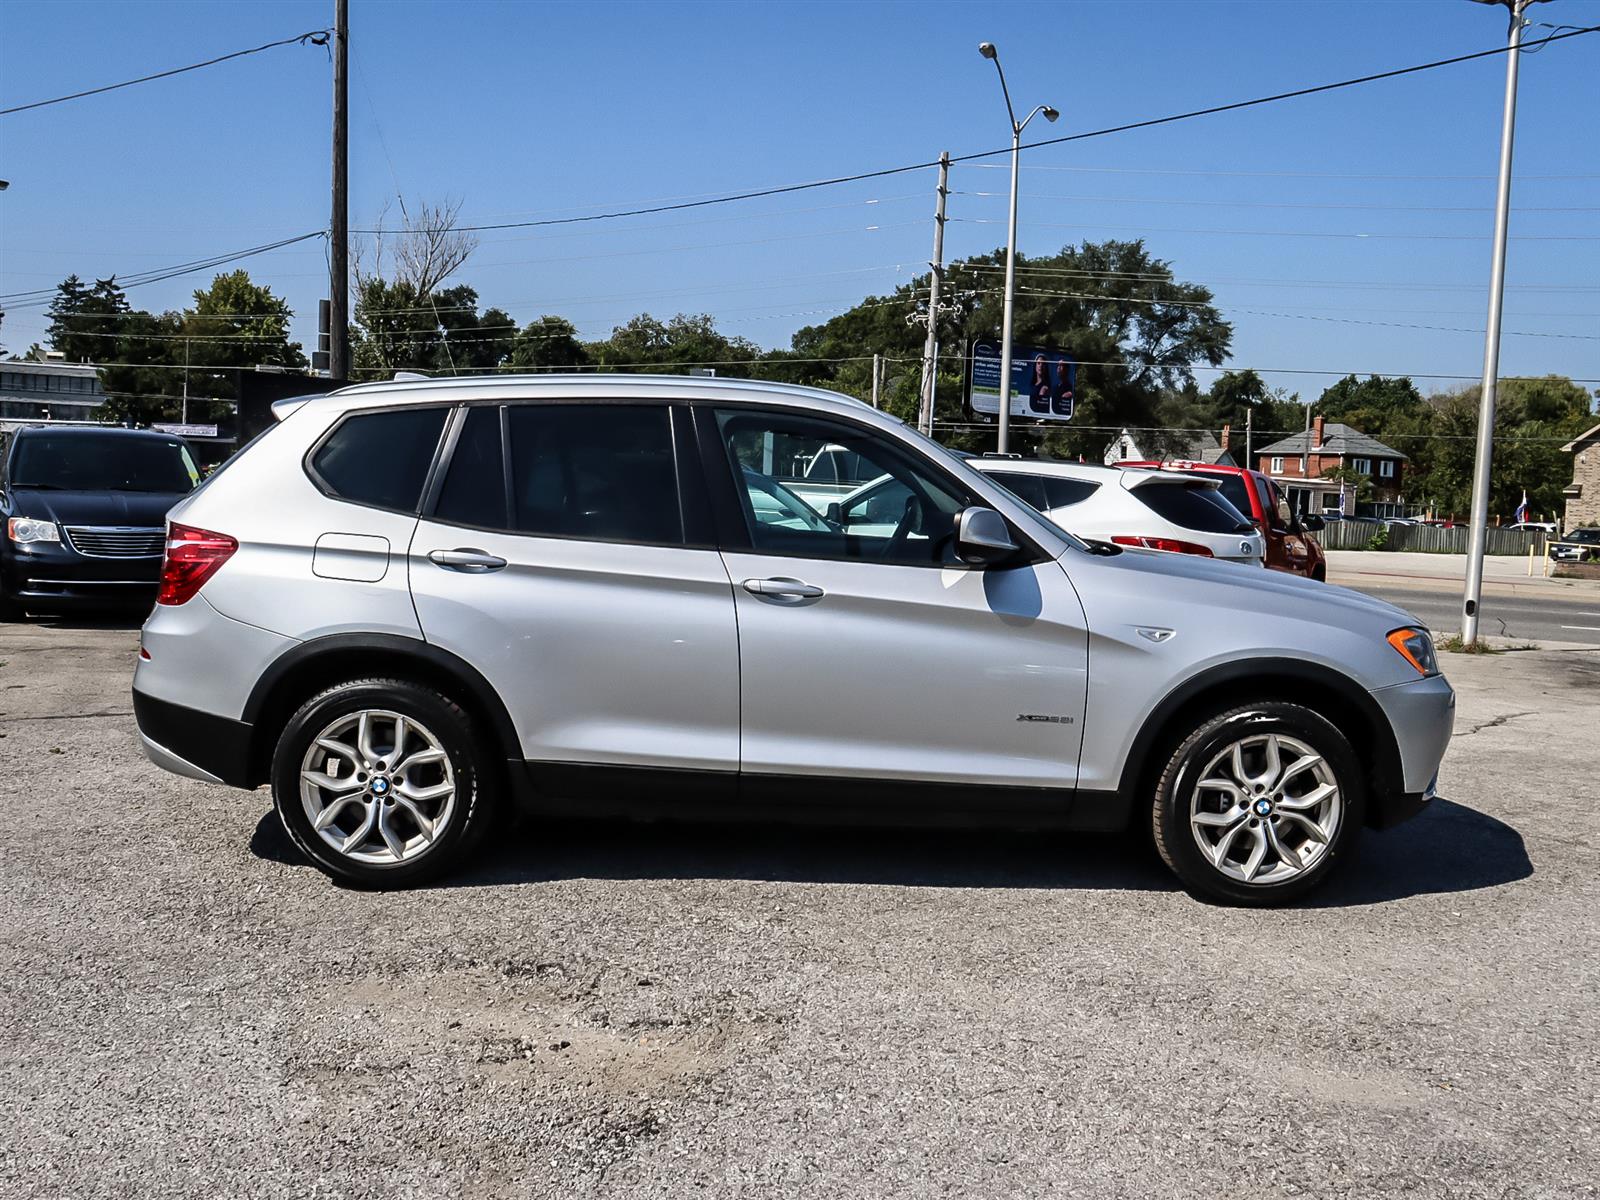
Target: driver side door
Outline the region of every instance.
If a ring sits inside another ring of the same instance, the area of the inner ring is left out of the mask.
[[[961,564],[954,555],[955,516],[977,498],[918,451],[876,428],[784,409],[704,407],[695,411],[701,446],[718,499],[719,536],[734,589],[739,635],[741,716],[740,755],[744,781],[812,776],[819,785],[801,792],[805,803],[827,803],[823,778],[1072,789],[1076,783],[1086,689],[1087,638],[1082,607],[1061,566],[1040,554],[986,569]],[[827,446],[850,448],[858,479],[833,481],[821,490],[807,482],[806,465]],[[796,521],[786,507],[791,496],[806,504],[810,516]]]

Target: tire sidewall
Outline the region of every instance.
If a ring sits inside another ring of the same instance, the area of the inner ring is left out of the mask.
[[[466,713],[447,698],[423,686],[396,680],[361,680],[337,685],[311,698],[288,720],[275,749],[271,771],[272,795],[279,818],[292,840],[319,869],[346,884],[380,889],[399,888],[427,881],[452,867],[476,846],[488,822],[487,757]],[[303,759],[313,741],[330,722],[363,709],[385,709],[416,719],[436,737],[449,758],[457,790],[455,814],[433,846],[416,859],[390,867],[359,862],[342,856],[313,829],[300,797],[300,772]]]
[[[1353,855],[1365,814],[1366,782],[1354,750],[1337,726],[1308,708],[1281,702],[1265,702],[1240,707],[1206,720],[1176,748],[1163,773],[1154,800],[1153,818],[1162,855],[1188,889],[1202,898],[1243,905],[1270,905],[1288,902],[1317,887]],[[1329,849],[1309,871],[1277,884],[1246,884],[1223,875],[1197,846],[1189,821],[1189,804],[1200,772],[1215,754],[1239,738],[1268,733],[1284,734],[1306,743],[1328,763],[1340,788],[1343,807],[1339,826]]]

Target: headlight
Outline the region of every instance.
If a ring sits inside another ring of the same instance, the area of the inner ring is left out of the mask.
[[[1406,661],[1424,677],[1439,675],[1439,670],[1435,650],[1430,636],[1425,630],[1408,627],[1395,630],[1387,635],[1387,641]]]
[[[60,542],[59,529],[54,522],[29,518],[13,517],[7,521],[7,534],[10,540],[19,544],[46,542]]]

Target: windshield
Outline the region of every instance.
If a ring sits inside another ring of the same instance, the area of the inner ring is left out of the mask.
[[[190,493],[200,481],[200,474],[185,444],[176,438],[152,438],[93,433],[37,433],[18,438],[11,473],[13,486],[79,491],[121,491],[174,494]]]

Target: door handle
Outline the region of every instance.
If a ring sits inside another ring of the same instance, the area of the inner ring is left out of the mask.
[[[429,560],[440,567],[471,573],[478,573],[501,569],[507,565],[507,561],[503,558],[473,549],[458,549],[454,550],[436,550],[428,554]]]
[[[789,578],[771,578],[769,579],[746,579],[742,585],[746,591],[759,596],[778,598],[807,599],[820,597],[825,594],[822,588]]]

